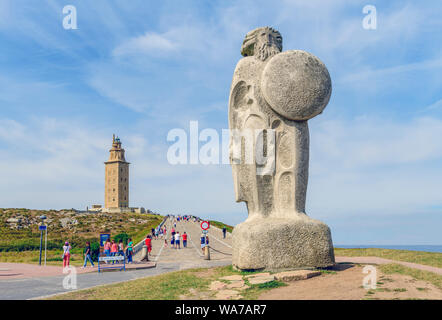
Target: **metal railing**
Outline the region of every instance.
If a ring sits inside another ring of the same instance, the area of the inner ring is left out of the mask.
[[[145,240],[143,239],[133,247],[133,255],[135,255],[139,252],[140,252],[144,244],[144,242]],[[168,216],[166,216],[163,220],[157,227],[161,228],[164,224],[168,218]]]

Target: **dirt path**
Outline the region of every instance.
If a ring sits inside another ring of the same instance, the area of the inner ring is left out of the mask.
[[[416,280],[411,277],[397,274],[387,275],[382,274],[378,269],[377,274],[377,288],[370,290],[364,289],[363,284],[363,278],[368,275],[363,273],[363,266],[348,264],[339,264],[333,273],[326,274],[306,280],[293,282],[287,286],[274,289],[259,296],[259,299],[282,300],[350,300],[373,299],[442,299],[442,291],[433,285],[423,281]]]
[[[442,275],[442,268],[439,268],[420,264],[400,261],[387,259],[378,257],[356,257],[336,256],[336,263],[343,263],[345,262],[361,264],[389,264],[393,263],[402,265],[408,267],[425,271],[427,271]]]

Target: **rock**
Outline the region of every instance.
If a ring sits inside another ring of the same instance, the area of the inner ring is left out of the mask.
[[[220,290],[217,294],[215,298],[219,300],[236,299],[242,298],[241,297],[238,291],[232,290]]]
[[[20,223],[21,221],[21,219],[15,218],[10,218],[6,220],[8,223]]]
[[[274,275],[276,280],[284,281],[286,282],[291,281],[304,280],[315,276],[319,276],[321,273],[320,271],[302,270],[298,270],[294,271],[291,271],[281,272]]]
[[[244,278],[240,275],[231,275],[229,276],[225,276],[220,278],[221,280],[234,281],[242,281],[243,279]]]
[[[267,272],[263,272],[265,273],[256,273],[249,275],[245,276],[245,278],[248,278],[260,276],[268,276],[271,274]]]
[[[312,219],[305,215],[301,218],[283,219],[260,219],[248,220],[236,226],[233,232],[233,256],[232,261],[233,265],[239,269],[264,269],[272,271],[276,271],[291,268],[309,268],[326,267],[334,265],[334,253],[330,230],[327,225],[318,220]]]
[[[215,281],[211,283],[209,287],[209,290],[214,291],[216,291],[226,288],[227,284],[223,282],[219,281]]]
[[[273,275],[270,275],[266,276],[261,276],[250,278],[248,279],[249,283],[253,285],[267,283],[275,280],[275,278]]]
[[[226,286],[227,289],[238,289],[242,288],[246,285],[244,281],[235,281],[231,283]]]

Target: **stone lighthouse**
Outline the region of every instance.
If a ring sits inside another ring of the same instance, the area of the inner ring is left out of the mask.
[[[112,147],[109,152],[110,152],[109,159],[105,163],[105,208],[129,208],[129,162],[126,162],[125,157],[125,150],[121,146],[121,140],[113,134],[113,140]]]

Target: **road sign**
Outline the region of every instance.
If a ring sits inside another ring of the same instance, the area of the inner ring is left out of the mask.
[[[105,243],[109,238],[110,240],[110,234],[100,234],[100,246],[103,247]]]
[[[202,232],[203,234],[207,234],[208,232],[208,230],[203,230]]]
[[[40,225],[39,228],[40,231],[43,231],[47,229],[47,226],[45,225]]]
[[[210,223],[208,221],[204,221],[200,223],[202,224],[200,225],[203,230],[208,230],[210,227]]]

